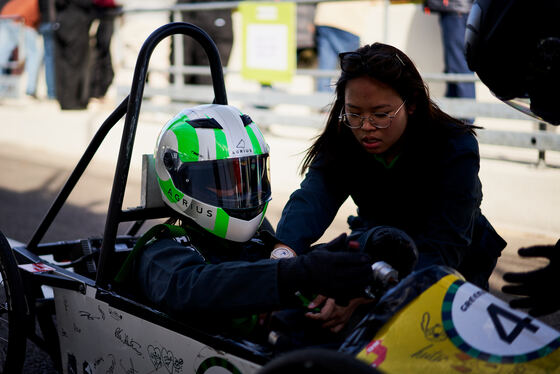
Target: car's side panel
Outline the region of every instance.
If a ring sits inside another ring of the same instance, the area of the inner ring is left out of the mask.
[[[225,373],[248,374],[256,372],[260,366],[249,361],[215,349],[196,340],[112,307],[106,303],[95,298],[95,288],[89,287],[85,294],[76,291],[54,288],[57,321],[64,374],[83,373],[149,373],[180,374],[193,373],[201,374],[213,368]]]

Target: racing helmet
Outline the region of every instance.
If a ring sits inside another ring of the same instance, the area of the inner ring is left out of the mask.
[[[156,174],[163,199],[167,205],[218,237],[238,242],[247,241],[253,236],[263,220],[267,205],[271,198],[268,161],[269,147],[257,126],[250,117],[232,106],[227,105],[209,104],[182,110],[164,126],[158,137],[154,153]]]
[[[560,125],[560,27],[558,27],[558,16],[560,12],[560,2],[548,0],[478,0],[473,4],[468,18],[465,36],[465,51],[469,68],[477,73],[480,79],[498,98],[517,109],[538,119],[554,125]]]

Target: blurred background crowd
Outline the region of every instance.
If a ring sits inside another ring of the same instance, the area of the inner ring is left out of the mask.
[[[39,72],[44,70],[46,86],[46,98],[59,101],[61,109],[85,109],[90,99],[104,97],[114,77],[110,51],[110,44],[114,26],[114,19],[119,13],[120,7],[112,0],[12,0],[2,1],[0,15],[0,64],[4,74],[19,74],[24,71],[27,79],[25,93],[34,98],[39,98],[37,87]]]
[[[61,109],[86,109],[90,101],[103,100],[115,76],[113,60],[111,56],[111,42],[118,20],[123,21],[123,5],[115,0],[0,0],[0,69],[3,76],[18,75],[25,77],[25,94],[34,99],[58,100]],[[368,7],[379,1],[326,1],[326,2],[297,3],[296,31],[297,67],[325,70],[337,69],[338,53],[352,50],[375,41],[362,39],[363,31],[372,20],[368,18]],[[442,37],[440,41],[444,54],[444,73],[470,74],[462,52],[462,45],[467,15],[473,0],[431,0],[423,2],[412,1],[423,7],[425,14],[433,13],[439,15]],[[209,7],[199,10],[186,10],[181,12],[181,21],[192,23],[204,29],[214,40],[219,50],[223,64],[227,66],[234,43],[234,29],[232,15],[236,10],[234,6],[226,9]],[[183,38],[182,61],[185,66],[200,66],[208,64],[205,52],[190,38]],[[451,82],[447,84],[445,96],[475,98],[474,82],[461,83]],[[185,74],[183,84],[211,84],[210,75]],[[330,76],[316,78],[315,89],[320,92],[332,92],[333,88]],[[175,5],[190,3],[201,4],[213,2],[208,0],[178,0]],[[175,49],[171,40],[169,61],[173,62]],[[45,81],[45,92],[38,88],[38,81]],[[170,73],[168,82],[173,83],[174,75]],[[270,87],[269,82],[262,82],[262,87]],[[169,20],[177,21],[169,11]]]

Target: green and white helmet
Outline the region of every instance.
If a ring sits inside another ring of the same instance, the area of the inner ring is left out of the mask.
[[[193,220],[199,225],[218,237],[238,242],[247,241],[253,236],[263,220],[271,194],[268,160],[269,148],[261,132],[251,118],[234,107],[226,105],[210,104],[183,110],[165,125],[158,138],[155,151],[155,164],[157,176],[163,199],[170,207]]]

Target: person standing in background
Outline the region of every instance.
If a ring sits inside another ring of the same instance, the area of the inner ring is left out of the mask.
[[[4,6],[11,1],[9,0],[0,0],[0,69],[0,73],[5,74],[11,74],[12,67],[8,65],[13,57],[19,38],[18,35],[18,24],[15,22],[21,22],[21,17],[17,16],[4,15]]]
[[[39,33],[43,36],[44,52],[45,80],[46,80],[47,94],[48,99],[56,99],[55,77],[54,32],[58,26],[56,22],[55,0],[39,0],[39,8],[40,16]]]
[[[89,30],[94,17],[92,0],[56,0],[57,20],[59,26],[55,31],[55,63],[56,93],[61,109],[66,110],[73,110],[86,109],[89,101],[88,70],[89,40]]]
[[[0,13],[5,5],[10,1],[8,0],[0,0]],[[4,24],[4,19],[0,20],[0,28],[3,27],[2,24],[3,22]],[[4,47],[2,46],[4,45],[0,44],[0,49]]]
[[[360,38],[359,33],[364,30],[366,18],[366,9],[367,2],[363,1],[345,1],[343,2],[325,2],[317,4],[315,18],[316,39],[318,59],[318,68],[321,70],[335,70],[338,66],[338,55],[343,52],[356,50],[360,45]],[[330,77],[319,77],[316,84],[317,91],[326,92],[334,92],[334,85],[332,85]]]
[[[11,0],[3,6],[0,15],[7,17],[14,17],[14,21],[7,20],[1,23],[0,30],[0,66],[6,66],[13,51],[18,45],[18,34],[19,28],[15,21],[19,18],[23,19],[25,62],[25,70],[27,77],[26,94],[36,98],[36,90],[41,58],[40,50],[37,45],[38,39],[37,28],[39,24],[39,8],[37,0]]]
[[[439,19],[443,44],[444,62],[444,72],[450,74],[474,74],[468,67],[464,52],[464,46],[466,26],[468,15],[472,6],[473,0],[426,0],[424,9],[426,13],[434,12],[439,14]],[[475,98],[475,86],[474,82],[448,82],[447,85],[445,96],[451,98]],[[464,119],[469,123],[473,123],[475,119]]]
[[[89,94],[90,98],[103,99],[107,92],[114,78],[114,73],[110,49],[111,41],[114,31],[114,25],[115,17],[119,14],[121,6],[116,4],[114,0],[94,0],[95,18],[99,21],[94,39],[92,54],[92,62],[90,70],[89,89]]]
[[[196,25],[206,31],[215,43],[218,49],[223,67],[227,66],[233,44],[232,9],[217,9],[213,10],[182,11],[182,21]],[[186,36],[183,39],[183,66],[208,66],[209,62],[206,53],[194,39]],[[184,74],[184,84],[212,84],[212,80],[210,75],[204,75]],[[213,0],[178,0],[176,4],[194,3],[192,2],[201,3],[210,2]],[[174,62],[174,56],[173,39],[170,59],[172,65]],[[173,82],[173,76],[171,76],[169,81]]]
[[[316,52],[315,29],[314,21],[316,8],[316,4],[298,4],[296,10],[296,45],[297,67],[312,67],[316,61]]]

